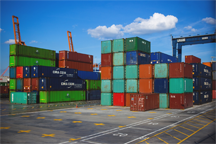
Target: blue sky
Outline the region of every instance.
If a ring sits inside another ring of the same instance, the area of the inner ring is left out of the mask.
[[[101,40],[123,38],[138,36],[144,39],[151,41],[151,51],[153,52],[160,51],[172,55],[171,34],[176,37],[209,33],[209,34],[214,32],[216,23],[215,16],[215,1],[67,1],[63,2],[57,1],[40,1],[36,2],[30,1],[1,1],[1,22],[0,29],[1,49],[0,53],[1,55],[0,70],[1,74],[9,64],[9,44],[14,41],[14,38],[12,22],[12,14],[19,17],[21,36],[22,40],[29,46],[33,46],[41,48],[51,49],[57,52],[61,50],[69,50],[66,30],[72,31],[73,42],[75,51],[82,53],[90,54],[94,56],[94,62],[100,62],[101,54]],[[202,62],[206,62],[211,61],[211,56],[216,56],[215,43],[185,46],[183,48],[182,62],[184,59],[184,55],[194,55],[202,59]]]

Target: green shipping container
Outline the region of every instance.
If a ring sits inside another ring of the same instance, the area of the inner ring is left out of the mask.
[[[123,39],[116,39],[114,40],[113,41],[113,52],[124,52],[125,50],[125,40]]]
[[[28,92],[10,92],[10,101],[11,103],[24,104],[35,104],[36,102],[37,93],[36,92],[32,92],[26,93]]]
[[[101,105],[108,106],[112,106],[113,104],[113,94],[111,93],[101,93]]]
[[[27,94],[27,98],[28,104],[36,104],[37,102],[37,92],[28,92]]]
[[[169,92],[172,93],[192,93],[193,91],[193,79],[183,78],[170,78],[169,83]]]
[[[159,107],[162,108],[168,108],[169,106],[169,95],[168,94],[164,94],[160,93],[159,96],[159,100],[160,102]]]
[[[129,93],[138,93],[138,88],[139,90],[138,84],[138,80],[136,79],[130,79],[126,80],[126,92]]]
[[[101,41],[101,53],[103,54],[108,53],[112,53],[112,41],[110,40],[106,40],[108,41]]]
[[[14,45],[10,45],[10,55],[13,56],[20,56],[31,57],[44,59],[48,59],[55,60],[56,56],[56,52],[52,50],[45,49],[33,47],[21,45],[12,44]]]
[[[101,80],[101,92],[105,93],[109,93],[112,92],[112,80]]]
[[[135,79],[139,78],[139,65],[127,65],[126,68],[126,79]]]
[[[154,67],[154,77],[157,78],[168,78],[169,74],[169,68],[168,70],[169,66],[167,63],[163,63],[161,64],[155,64]]]
[[[86,89],[89,90],[100,90],[101,88],[101,80],[85,80],[86,82]]]
[[[116,66],[121,66],[125,65],[126,61],[126,54],[123,52],[119,52],[121,53],[113,53],[113,65]]]
[[[16,90],[16,79],[10,79],[10,83],[9,88],[11,90]]]
[[[39,92],[40,98],[40,103],[49,103],[50,101],[50,91],[41,91]]]
[[[151,52],[150,42],[146,40],[142,39],[138,37],[134,37],[130,38],[127,38],[126,41],[126,51],[139,51],[148,53],[152,53]]]
[[[114,66],[113,69],[113,79],[124,79],[125,77],[125,67],[123,66]]]
[[[0,82],[0,86],[7,86],[8,85],[7,82]]]
[[[125,93],[125,80],[113,80],[113,92],[116,93]]]

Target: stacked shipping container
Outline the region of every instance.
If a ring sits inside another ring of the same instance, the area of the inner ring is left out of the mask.
[[[216,99],[216,62],[212,62],[212,98],[215,99]]]
[[[0,82],[0,98],[8,98],[9,96],[9,86],[7,82]]]

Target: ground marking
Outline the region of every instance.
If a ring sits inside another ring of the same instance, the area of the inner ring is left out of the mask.
[[[54,119],[54,121],[62,121],[62,119]]]
[[[82,121],[73,121],[73,123],[82,123]]]
[[[42,106],[39,107],[42,108]]]
[[[24,116],[20,116],[23,117],[31,117],[28,115],[22,115]]]
[[[16,108],[12,109],[15,110],[16,110]]]
[[[102,123],[93,123],[97,126],[98,125],[105,125]]]
[[[25,108],[26,107],[22,108],[25,109]]]
[[[75,114],[81,114],[81,112],[75,112]]]
[[[167,144],[170,144],[168,143],[162,139],[157,136],[156,135],[157,138]]]
[[[112,135],[115,136],[124,137],[128,135],[129,134],[117,133]]]
[[[148,112],[151,113],[157,113],[155,112]]]
[[[128,118],[137,118],[133,116],[132,116],[128,116]]]
[[[1,129],[9,129],[11,127],[1,127]]]
[[[32,130],[19,130],[18,133],[28,133]]]
[[[37,119],[45,119],[45,117],[37,117]]]
[[[33,106],[32,109],[34,108]]]
[[[77,139],[73,138],[70,138],[69,140],[70,142],[73,141],[79,140],[81,138],[75,138]]]
[[[7,110],[5,109],[1,110],[3,111]]]
[[[114,117],[116,115],[107,115],[110,117]]]
[[[42,134],[42,137],[55,137],[55,134]]]
[[[126,127],[124,126],[117,126],[120,128]]]
[[[155,118],[147,118],[151,120]]]
[[[137,111],[131,111],[134,112],[139,112]]]
[[[88,108],[88,110],[92,109],[94,108]]]
[[[121,110],[115,110],[118,111],[123,111]]]
[[[106,109],[100,109],[103,110],[108,110]]]
[[[169,114],[173,114],[171,113],[166,113]]]
[[[60,111],[60,113],[67,113],[67,111]]]
[[[90,114],[93,115],[99,115],[96,113],[92,113],[94,114]]]

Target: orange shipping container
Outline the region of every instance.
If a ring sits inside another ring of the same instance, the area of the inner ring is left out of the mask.
[[[130,95],[135,93],[126,93],[126,107],[130,107]]]
[[[153,87],[154,83],[154,80],[152,79],[139,79],[139,93],[153,93],[154,91],[154,85]]]
[[[203,62],[204,65],[211,67],[211,62]]]
[[[141,64],[143,65],[139,65],[139,78],[143,79],[141,78],[148,78],[146,79],[153,78],[153,73],[154,75],[153,70],[154,72],[153,68],[154,68],[152,64]]]
[[[101,67],[101,79],[112,79],[113,77],[113,67]]]

